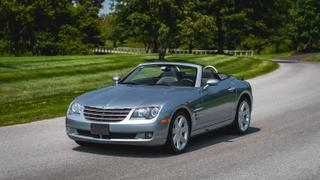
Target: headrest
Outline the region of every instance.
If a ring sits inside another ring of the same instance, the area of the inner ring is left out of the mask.
[[[213,74],[212,70],[208,69],[203,69],[202,75],[202,79],[203,78],[209,79],[214,78],[214,74]]]

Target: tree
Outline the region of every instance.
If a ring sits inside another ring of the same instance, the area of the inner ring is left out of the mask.
[[[180,43],[184,43],[187,44],[190,55],[192,51],[192,49],[196,46],[201,46],[205,40],[205,39],[209,39],[211,34],[211,36],[215,33],[216,29],[213,18],[205,15],[199,14],[194,14],[194,16],[192,17],[187,17],[181,21],[182,22],[177,25],[180,29],[177,38],[178,39]]]
[[[288,29],[288,25],[290,18],[291,0],[254,0],[256,1],[239,0],[236,4],[236,9],[245,9],[246,25],[242,32],[246,35],[242,42],[239,43],[241,47],[246,47],[250,49],[255,49],[259,53],[265,49],[274,46],[274,53],[275,53],[281,50],[276,48],[284,47],[280,43],[289,43],[283,38],[288,38],[287,33],[284,29]]]
[[[112,41],[113,45],[113,47],[117,47],[117,43],[118,41],[122,41],[126,38],[125,31],[121,28],[123,27],[119,25],[120,23],[116,14],[107,14],[109,15],[104,15],[102,16],[103,22],[103,34],[105,39],[108,40]]]
[[[292,11],[291,11],[293,23],[292,24],[292,36],[296,46],[297,50],[307,51],[311,51],[315,49],[319,48],[320,44],[320,2],[319,0],[296,0],[293,7]]]
[[[182,2],[178,0],[165,0],[161,1],[147,0],[115,0],[114,7],[115,5],[115,13],[119,15],[120,19],[128,23],[124,24],[131,30],[130,36],[142,36],[142,41],[144,41],[144,44],[151,44],[153,41],[153,46],[158,52],[160,60],[164,60],[165,55],[168,48],[172,44],[177,33],[177,20],[179,16],[179,8]]]
[[[11,1],[3,0],[1,4],[4,10],[3,14],[4,24],[4,34],[3,39],[8,42],[8,52],[18,55],[25,54],[46,54],[50,55],[55,52],[54,48],[51,46],[56,39],[60,26],[69,22],[65,21],[70,19],[71,14],[67,8],[73,7],[71,1],[65,0],[53,1],[55,0],[41,1]],[[49,41],[46,43],[42,42],[44,41]],[[48,45],[45,48],[44,45]]]
[[[89,49],[95,46],[105,45],[105,40],[112,41],[115,48],[117,43],[130,42],[137,42],[139,47],[142,43],[146,50],[159,53],[159,59],[163,61],[168,48],[187,48],[191,53],[193,48],[208,49],[217,49],[220,54],[225,49],[255,49],[258,53],[263,52],[274,53],[293,49],[293,42],[297,50],[312,50],[320,46],[320,2],[316,0],[257,0],[253,1],[243,0],[119,0],[113,0],[113,13],[99,17],[99,11],[102,6],[103,0],[42,0],[34,1],[28,0],[22,1],[0,0],[0,54],[31,55],[84,54],[82,53],[90,53]]]
[[[55,55],[63,52],[63,54],[79,54],[88,53],[89,46],[102,45],[101,31],[100,27],[101,21],[98,16],[98,12],[101,7],[102,1],[82,0],[57,0],[19,1],[1,0],[0,5],[0,26],[0,53],[5,54],[3,53],[18,55]],[[85,51],[77,46],[83,47],[87,47]],[[73,38],[65,38],[71,34]],[[65,46],[70,50],[69,52],[66,52]],[[63,41],[64,46],[60,46]],[[71,31],[67,33],[66,29]]]
[[[213,17],[205,15],[199,11],[200,6],[200,2],[198,1],[185,1],[181,9],[182,15],[178,22],[178,26],[179,30],[177,37],[178,41],[179,39],[180,44],[187,44],[190,55],[191,53],[193,48],[198,45],[199,46],[205,42],[206,42],[206,39],[210,39],[210,34],[212,37],[212,33],[215,33],[216,29],[216,28]]]
[[[60,27],[60,28],[58,36],[59,40],[55,45],[58,51],[57,54],[61,55],[76,54],[88,54],[91,53],[87,51],[89,51],[88,45],[83,43],[83,36],[81,36],[81,32],[75,27],[70,25],[64,25]]]
[[[283,42],[283,38],[276,38],[279,37],[286,37],[283,30],[287,26],[289,18],[290,0],[257,0],[253,1],[241,0],[211,0],[209,1],[203,1],[205,7],[209,16],[213,16],[216,20],[217,32],[216,40],[219,53],[223,53],[223,49],[228,48],[226,49],[246,48],[253,49],[257,48],[258,53],[268,46],[278,43],[278,45],[275,47],[283,47],[279,42]]]
[[[217,29],[216,39],[218,48],[218,53],[223,53],[224,45],[224,34],[225,30],[224,19],[225,6],[226,7],[230,4],[229,1],[230,0],[225,1],[221,0],[211,0],[209,1],[203,1],[203,6],[206,7],[207,13],[208,15],[213,17],[215,20],[215,22]]]
[[[233,49],[236,43],[238,43],[243,36],[242,32],[244,31],[247,22],[246,15],[246,9],[237,7],[237,1],[233,0],[212,0],[208,1],[203,1],[203,6],[206,10],[208,15],[213,17],[215,20],[215,24],[217,29],[216,38],[216,44],[218,52],[222,54],[225,47]]]
[[[79,28],[82,33],[83,39],[83,43],[87,44],[89,46],[93,47],[99,45],[103,45],[104,43],[102,39],[102,34],[101,30],[103,29],[103,25],[101,20],[99,16],[98,17],[99,11],[102,7],[102,4],[104,0],[76,0],[72,2],[75,4],[76,11],[76,15],[77,23]]]
[[[0,1],[0,55],[3,55],[8,53],[9,43],[7,36],[5,32],[6,22],[6,13],[7,3],[9,2],[4,1]]]

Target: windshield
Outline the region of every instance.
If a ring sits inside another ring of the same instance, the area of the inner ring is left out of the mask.
[[[176,65],[146,65],[144,66],[140,66],[137,68],[119,83],[122,84],[145,85],[154,85],[175,86],[187,86],[191,87],[195,85],[197,70],[195,67]]]

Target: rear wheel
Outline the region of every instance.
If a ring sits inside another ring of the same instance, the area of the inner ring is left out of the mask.
[[[242,134],[245,134],[248,130],[250,125],[251,119],[251,109],[249,103],[249,102],[246,98],[242,98],[239,102],[237,109],[236,116],[236,117],[232,125],[235,132]]]
[[[186,148],[189,141],[190,131],[190,123],[189,125],[190,120],[188,115],[184,112],[182,111],[178,111],[173,117],[171,123],[170,121],[169,132],[167,142],[167,146],[168,150],[172,153],[177,154],[184,152]]]

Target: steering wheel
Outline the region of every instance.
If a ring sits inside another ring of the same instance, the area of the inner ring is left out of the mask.
[[[186,78],[182,79],[179,81],[187,83],[188,84],[193,85],[193,81],[189,79]]]

